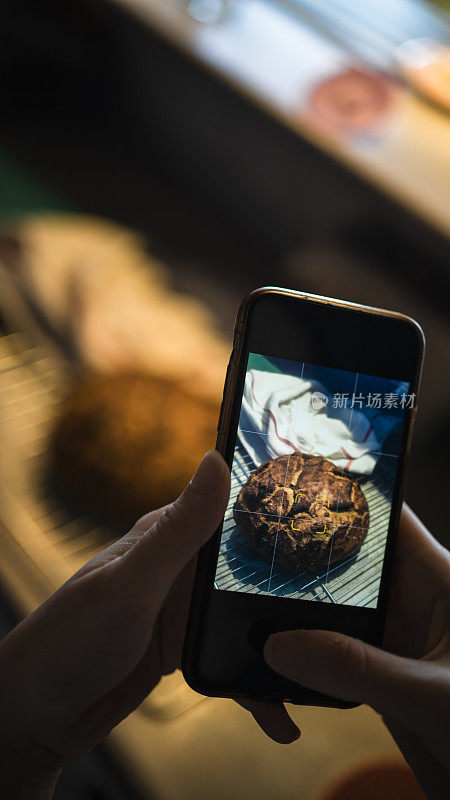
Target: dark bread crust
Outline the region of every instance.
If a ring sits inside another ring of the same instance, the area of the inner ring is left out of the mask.
[[[192,475],[204,452],[214,446],[218,409],[216,403],[191,395],[178,383],[144,373],[130,371],[110,375],[91,373],[79,378],[63,401],[61,413],[52,437],[54,460],[59,482],[74,492],[96,516],[121,526],[128,525],[150,510],[166,505],[179,495]]]
[[[255,470],[240,491],[233,509],[235,522],[253,546],[265,557],[271,560],[276,540],[275,563],[290,570],[317,570],[349,557],[358,551],[366,537],[370,518],[367,500],[357,481],[344,473],[324,457],[297,453],[293,453],[270,460]]]

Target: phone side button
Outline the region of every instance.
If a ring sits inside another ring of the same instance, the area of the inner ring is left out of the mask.
[[[217,432],[219,433],[221,429],[223,414],[224,402],[222,399],[222,403],[220,409],[219,418],[217,428]]]
[[[217,432],[219,432],[221,428],[223,417],[225,395],[227,388],[227,384],[229,379],[234,353],[234,349],[231,354],[228,362],[224,384],[222,401],[220,409],[218,425],[217,426]]]

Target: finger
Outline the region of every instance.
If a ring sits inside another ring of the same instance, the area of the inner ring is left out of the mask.
[[[289,715],[283,703],[279,702],[247,701],[239,701],[239,705],[251,713],[252,716],[267,736],[277,743],[285,744],[289,744],[299,739],[301,735],[299,728],[293,721]]]
[[[159,619],[159,636],[158,640],[160,653],[162,674],[169,674],[180,667],[184,640],[196,563],[195,557],[185,566],[174,582],[161,608]]]
[[[70,578],[69,582],[72,582],[100,567],[102,567],[118,558],[122,556],[137,543],[144,533],[151,528],[165,510],[166,506],[149,512],[137,520],[130,531],[97,554],[85,564]]]
[[[404,502],[400,519],[396,558],[418,557],[423,565],[429,568],[441,579],[448,584],[450,579],[450,553],[434,538],[430,532],[408,505]]]
[[[436,711],[441,681],[446,679],[442,669],[431,664],[394,655],[339,633],[316,630],[301,630],[273,634],[268,638],[264,650],[265,660],[274,670],[285,677],[311,689],[348,701],[368,703],[381,712],[394,717],[414,730],[419,718],[422,724]]]
[[[162,603],[175,578],[196,554],[200,548],[213,534],[222,520],[228,500],[230,487],[230,475],[228,467],[220,455],[215,451],[209,451],[202,460],[195,474],[186,488],[177,500],[168,506],[150,529],[140,536],[139,540],[126,552],[121,560],[120,569],[130,577],[131,572],[134,587],[143,586],[146,590],[151,589],[152,596],[157,595]]]

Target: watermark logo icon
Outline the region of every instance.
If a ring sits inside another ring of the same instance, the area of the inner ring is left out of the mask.
[[[316,391],[312,393],[311,399],[311,403],[314,410],[319,410],[324,407],[328,404],[328,397],[323,393],[319,391]]]

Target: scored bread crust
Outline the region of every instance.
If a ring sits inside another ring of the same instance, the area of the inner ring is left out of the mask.
[[[314,571],[341,561],[357,552],[366,538],[370,519],[367,500],[358,482],[324,457],[298,453],[293,453],[270,460],[253,471],[239,493],[233,508],[234,520],[246,537],[261,555],[288,569],[298,571],[305,569]]]

